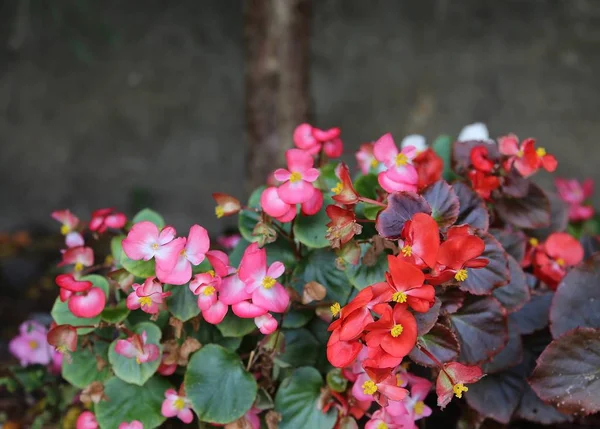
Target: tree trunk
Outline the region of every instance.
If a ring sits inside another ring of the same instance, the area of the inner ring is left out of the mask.
[[[269,174],[276,168],[284,165],[284,151],[292,146],[292,135],[295,127],[308,119],[309,96],[308,75],[310,19],[311,15],[311,0],[246,0],[244,4],[245,72],[245,97],[246,137],[248,142],[247,185],[248,191],[264,184]]]

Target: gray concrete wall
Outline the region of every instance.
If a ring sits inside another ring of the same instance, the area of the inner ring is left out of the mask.
[[[127,211],[134,195],[151,194],[152,206],[164,214],[168,222],[183,228],[196,221],[214,229],[226,224],[215,219],[210,195],[214,190],[240,195],[244,176],[242,23],[241,0],[177,1],[142,0],[91,2],[95,25],[82,24],[80,18],[64,14],[71,21],[59,25],[51,17],[52,11],[33,0],[27,42],[16,52],[1,52],[0,56],[0,230],[39,224],[52,225],[47,213],[56,208],[69,207],[82,215],[94,208],[111,205]],[[548,1],[419,0],[409,1],[314,0],[311,79],[316,123],[322,127],[341,125],[345,144],[351,149],[390,130],[398,138],[417,131],[430,139],[441,133],[457,133],[464,123],[486,121],[493,136],[512,131],[523,137],[533,136],[560,160],[559,174],[600,179],[598,137],[600,133],[598,73],[600,69],[600,4],[594,0]],[[72,48],[74,28],[83,35],[90,48],[77,56]],[[2,34],[8,40],[9,2],[4,2]],[[113,37],[107,39],[96,26],[103,23]]]

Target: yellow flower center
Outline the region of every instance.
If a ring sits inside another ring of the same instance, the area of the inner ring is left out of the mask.
[[[418,401],[414,406],[414,410],[415,414],[420,415],[422,415],[424,410],[424,407],[425,405],[423,401]]]
[[[136,357],[135,360],[138,365],[139,365],[143,362],[141,362],[139,357]]]
[[[302,176],[300,172],[292,172],[290,176],[289,181],[292,183],[298,182],[302,180]]]
[[[28,344],[30,348],[30,349],[34,350],[38,348],[39,346],[38,342],[34,340],[30,340]]]
[[[516,155],[520,158],[523,157],[524,153],[522,150],[519,150]]]
[[[343,188],[343,186],[341,182],[338,182],[334,188],[331,188],[331,191],[337,195],[338,195],[342,192]]]
[[[530,238],[529,240],[529,244],[534,247],[538,246],[539,244],[539,240],[536,238]]]
[[[275,285],[276,281],[275,279],[270,276],[265,276],[262,281],[262,285],[265,289],[269,289],[271,288]]]
[[[405,371],[409,369],[410,365],[410,362],[406,361],[408,362],[404,362],[399,366],[405,370]]]
[[[401,250],[403,256],[408,257],[412,256],[412,247],[409,245],[405,245]]]
[[[67,235],[71,230],[69,226],[65,224],[63,224],[60,229],[60,230],[63,235]]]
[[[224,208],[222,206],[218,205],[215,208],[215,213],[217,218],[220,218],[224,216]]]
[[[109,266],[112,265],[114,263],[114,259],[112,255],[108,255],[105,257],[104,264],[105,265]]]
[[[66,354],[67,352],[67,347],[64,345],[60,345],[56,347],[56,351],[60,353],[61,354]]]
[[[389,429],[389,426],[384,422],[380,422],[377,427],[376,429]]]
[[[565,264],[565,260],[562,258],[558,258],[557,260],[556,258],[556,263],[560,266],[564,266]]]
[[[406,155],[402,153],[398,153],[400,154],[396,155],[395,163],[397,167],[404,166],[408,164],[408,159]]]
[[[462,393],[468,391],[468,388],[461,383],[460,383],[453,385],[453,391],[457,398],[462,398]]]
[[[401,335],[403,331],[403,326],[400,324],[395,324],[391,330],[391,336],[395,338]]]
[[[403,292],[395,292],[392,296],[392,300],[395,302],[399,303],[403,303],[407,301],[407,294]]]
[[[215,271],[211,269],[212,270],[207,271],[207,272],[210,276],[214,278],[215,276]]]
[[[364,393],[368,395],[372,395],[377,391],[377,387],[375,383],[373,381],[369,380],[367,381],[365,381],[362,386],[363,390]]]
[[[340,313],[341,309],[339,302],[335,302],[334,304],[330,306],[330,310],[334,317],[338,315]]]
[[[138,300],[140,304],[141,307],[148,306],[152,305],[152,300],[150,297],[146,296],[142,297],[139,297]]]
[[[538,157],[544,157],[547,153],[545,149],[546,148],[541,147],[539,148],[537,148],[536,153]]]
[[[151,246],[153,250],[158,250],[159,248],[159,244],[157,243],[153,243],[155,244],[151,244],[153,245]]]
[[[215,288],[212,286],[207,286],[203,291],[203,295],[208,296],[210,296],[214,294],[215,292]]]
[[[401,375],[402,374],[396,374],[396,382],[398,387],[400,387],[404,384],[404,380]]]
[[[181,256],[186,256],[187,254],[186,250],[185,248],[181,250],[180,255]]]
[[[178,410],[181,411],[185,406],[185,402],[182,398],[178,397],[174,402],[173,400],[173,407]]]
[[[82,263],[81,262],[77,262],[74,267],[74,270],[77,271],[82,271],[84,267]]]
[[[378,163],[377,159],[373,158],[370,164],[370,165],[372,168],[376,168],[378,166],[379,162]]]
[[[454,277],[457,281],[461,282],[466,280],[468,277],[468,273],[466,269],[461,269],[457,271]]]

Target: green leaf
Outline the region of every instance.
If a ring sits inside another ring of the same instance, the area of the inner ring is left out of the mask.
[[[339,181],[339,179],[335,173],[335,170],[338,164],[334,162],[331,162],[326,164],[319,168],[320,174],[318,178],[318,182],[319,188],[326,190],[326,192],[330,192],[330,190],[336,186]]]
[[[285,328],[299,328],[305,325],[312,319],[314,315],[314,311],[309,309],[290,309],[283,320],[282,327]]]
[[[451,157],[452,149],[452,145],[453,139],[449,136],[445,135],[441,135],[434,140],[432,147],[434,151],[443,161],[444,166],[443,175],[444,180],[449,182],[457,178],[452,169]]]
[[[243,318],[238,317],[231,312],[228,312],[223,321],[216,326],[217,328],[224,337],[243,337],[248,334],[257,329],[253,319]]]
[[[375,205],[365,204],[364,210],[363,210],[365,218],[370,220],[374,220],[376,219],[378,214],[383,208],[383,207]]]
[[[324,248],[329,246],[329,242],[325,237],[327,233],[327,227],[326,225],[330,220],[325,211],[327,206],[334,203],[330,196],[324,195],[324,201],[321,210],[313,216],[306,216],[302,214],[298,215],[296,218],[293,229],[295,238],[303,244],[311,248]]]
[[[130,273],[137,277],[146,278],[155,276],[155,263],[154,259],[147,261],[141,260],[135,261],[127,257],[126,252],[122,252],[120,261],[122,266]]]
[[[311,281],[315,281],[325,286],[327,292],[326,299],[339,302],[344,306],[352,288],[351,284],[344,272],[337,269],[335,263],[336,255],[330,250],[324,249],[320,249],[311,252],[302,260],[298,264],[293,273],[293,284],[301,295],[305,284]]]
[[[24,367],[26,368],[18,367],[11,367],[10,371],[14,377],[24,389],[27,392],[31,392],[35,390],[40,389],[44,384],[44,379],[46,374],[46,370],[42,366],[33,365],[35,366]]]
[[[102,320],[106,321],[110,323],[119,323],[126,319],[130,312],[130,311],[126,306],[126,301],[122,301],[114,306],[109,307],[105,307],[100,316]]]
[[[134,384],[142,386],[155,373],[159,366],[161,361],[160,357],[152,362],[138,363],[135,358],[130,358],[117,354],[115,350],[118,339],[110,344],[108,357],[116,376],[128,383]],[[162,347],[159,342],[162,334],[159,328],[153,324],[148,322],[144,322],[134,326],[133,331],[139,334],[145,331],[147,335],[147,339],[146,344],[157,344],[160,350],[159,357],[162,352]]]
[[[238,355],[218,345],[209,344],[194,353],[188,365],[184,380],[185,389],[188,397],[192,403],[193,408],[201,421],[224,424],[235,420],[243,416],[253,405],[257,392],[257,385],[253,376],[244,370]]]
[[[356,191],[363,197],[373,199],[375,200],[377,197],[377,190],[379,187],[378,178],[376,174],[370,173],[366,175],[361,175],[355,180],[353,184]]]
[[[388,267],[387,258],[387,254],[383,252],[378,255],[375,265],[369,266],[359,261],[359,264],[355,265],[348,264],[348,265],[345,271],[350,283],[359,290],[375,283],[385,281],[385,273]],[[372,247],[368,244],[361,244],[361,261],[369,247]]]
[[[93,318],[79,318],[73,315],[69,309],[67,302],[63,302],[58,298],[57,298],[50,313],[57,324],[69,324],[75,326],[90,325],[94,325],[100,322],[101,316],[99,315]],[[109,286],[108,282],[104,277],[97,275],[89,275],[81,277],[81,280],[91,281],[95,287],[101,288],[104,292],[107,298],[109,294]],[[95,328],[82,328],[77,330],[79,335],[84,335],[92,332]]]
[[[168,309],[172,315],[183,322],[187,321],[200,314],[200,310],[197,304],[197,298],[189,288],[187,284],[185,285],[165,285],[165,291],[169,291],[173,294],[167,299]]]
[[[243,238],[250,242],[257,241],[257,238],[252,235],[254,228],[261,218],[260,214],[253,211],[244,209],[240,212],[238,220],[238,228]],[[262,185],[251,193],[248,203],[248,207],[254,209],[260,208],[260,198],[262,193],[266,187]]]
[[[153,223],[160,229],[161,229],[165,226],[165,222],[162,216],[156,212],[148,208],[145,208],[136,214],[132,219],[132,223],[136,223],[144,221],[149,221]]]
[[[319,343],[315,337],[306,329],[283,330],[285,341],[284,352],[276,358],[277,360],[292,367],[311,366],[316,363]]]
[[[334,407],[326,413],[322,412],[319,402],[323,380],[316,368],[304,367],[294,371],[290,377],[283,381],[276,395],[275,402],[275,410],[281,414],[282,420],[279,424],[279,429],[296,429],[300,428],[323,429],[330,429],[334,427],[337,418],[337,414]]]
[[[116,377],[113,377],[104,384],[104,393],[110,400],[100,402],[94,406],[97,420],[101,428],[116,428],[123,422],[130,422],[134,420],[139,420],[145,429],[155,428],[162,424],[165,420],[161,413],[161,407],[165,397],[163,392],[172,387],[166,379],[161,377],[154,377],[149,379],[144,386],[129,384]]]
[[[113,258],[115,266],[118,268],[121,266],[121,260],[123,251],[122,250],[122,242],[125,238],[125,235],[120,235],[112,238],[110,244],[111,250],[111,254]]]
[[[62,377],[72,385],[81,389],[84,388],[94,381],[104,381],[110,377],[110,373],[108,365],[99,371],[97,365],[97,356],[107,361],[107,351],[108,347],[105,343],[97,342],[93,348],[85,348],[77,351],[70,354],[70,359],[64,358],[62,366]]]

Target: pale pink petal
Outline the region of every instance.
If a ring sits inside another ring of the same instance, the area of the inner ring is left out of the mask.
[[[274,261],[269,267],[267,271],[267,276],[269,276],[275,279],[281,276],[285,271],[285,267],[283,263],[279,261]]]
[[[115,352],[118,354],[123,356],[127,358],[132,358],[136,357],[137,353],[137,349],[135,347],[130,341],[122,339],[118,339],[115,348]]]
[[[300,204],[310,200],[313,195],[314,187],[310,183],[303,180],[293,183],[289,181],[281,185],[277,190],[278,195],[281,200],[288,204]]]
[[[498,139],[498,146],[501,153],[505,155],[516,155],[519,151],[519,142],[517,137],[513,135],[502,137]]]
[[[273,174],[276,180],[283,182],[288,181],[291,175],[291,174],[288,170],[281,168],[280,168],[276,170]]]
[[[254,290],[252,294],[252,302],[257,305],[264,308],[269,311],[281,313],[285,311],[289,303],[289,295],[283,286],[276,282],[275,285],[268,289],[264,287],[260,287]]]
[[[188,424],[192,422],[193,418],[193,414],[190,408],[185,408],[178,412],[177,417],[184,423]]]
[[[403,147],[401,151],[401,153],[405,155],[409,161],[411,161],[416,157],[418,152],[416,147],[412,145],[408,145],[404,147]]]
[[[158,242],[161,246],[170,242],[175,238],[176,234],[176,229],[171,226],[165,226],[161,231],[158,238]]]
[[[308,153],[300,149],[288,149],[285,154],[289,171],[294,172],[298,172],[303,173],[307,170],[313,167],[313,160],[312,156]]]
[[[396,182],[411,184],[418,184],[418,174],[415,167],[411,165],[406,165],[397,167],[396,166],[392,167],[386,171],[386,173],[390,179]]]
[[[363,373],[358,376],[352,388],[352,394],[357,400],[362,401],[372,401],[374,396],[364,393],[362,385],[366,382],[370,380],[369,376],[365,373]]]
[[[276,220],[282,223],[286,223],[292,221],[295,217],[297,213],[297,210],[295,205],[291,205],[288,207],[290,207],[287,213],[281,216],[276,218]]]
[[[249,301],[243,301],[232,305],[232,310],[235,315],[242,318],[253,318],[266,314],[267,310],[254,304]]]
[[[126,305],[129,310],[135,310],[140,308],[140,306],[139,297],[135,291],[129,294],[126,300]]]
[[[253,288],[259,286],[266,273],[266,250],[259,248],[257,243],[253,243],[246,248],[246,249],[240,263],[239,274],[240,279],[248,286]]]
[[[186,245],[186,238],[181,237],[175,239],[168,243],[159,247],[155,252],[155,254],[157,273],[159,270],[165,273],[171,271],[178,262]],[[166,282],[161,280],[164,284]],[[186,258],[183,259],[187,262]]]
[[[159,233],[156,225],[148,221],[143,221],[134,225],[122,243],[123,250],[128,257],[133,260],[149,260],[155,255],[155,249],[153,249],[152,245],[157,242]]]
[[[199,293],[199,288],[203,286],[211,284],[215,282],[215,278],[209,273],[202,273],[200,274],[196,274],[190,282],[189,284],[189,288],[192,293],[197,294]]]
[[[233,305],[245,300],[250,299],[251,295],[245,291],[245,284],[240,280],[238,276],[234,274],[230,276],[223,279],[221,285],[219,292],[219,299],[224,303],[228,305]]]
[[[278,324],[277,320],[269,313],[265,314],[254,319],[255,324],[259,329],[262,334],[268,335],[276,331]]]
[[[206,229],[198,225],[193,225],[190,229],[186,245],[186,255],[188,260],[194,265],[198,265],[205,259],[205,255],[210,247],[210,240]]]
[[[374,143],[373,150],[374,155],[377,160],[386,164],[395,162],[395,158],[398,153],[398,150],[393,139],[391,134],[387,133],[381,137]]]
[[[222,301],[217,301],[216,303],[206,310],[202,310],[202,314],[204,319],[209,323],[215,325],[220,323],[224,318],[228,310],[228,306],[221,302]]]
[[[416,184],[412,185],[412,184],[403,183],[394,181],[389,178],[386,171],[378,174],[378,181],[380,185],[386,191],[392,193],[392,192],[405,191],[416,192],[417,188]]]
[[[205,311],[211,308],[217,301],[217,295],[215,291],[209,292],[211,291],[206,289],[213,286],[203,286],[198,289],[198,296],[197,305],[200,310]]]
[[[161,408],[161,413],[163,416],[168,418],[173,417],[177,415],[179,411],[175,406],[175,402],[177,398],[173,399],[172,398],[168,398],[163,401]]]
[[[279,217],[284,215],[289,211],[291,206],[283,201],[280,198],[276,187],[268,187],[262,192],[260,200],[260,204],[264,211],[270,216],[275,217]]]
[[[104,224],[108,227],[116,229],[120,229],[121,228],[126,224],[127,220],[126,216],[122,213],[115,213],[108,216],[104,219]]]
[[[309,182],[314,182],[318,178],[320,173],[318,169],[314,168],[309,168],[309,169],[305,171],[302,175],[302,179]]]
[[[66,245],[70,248],[82,246],[85,244],[83,236],[78,232],[74,231],[73,231],[71,232],[70,232],[66,235],[65,240]]]
[[[163,283],[178,285],[182,285],[190,281],[192,277],[192,266],[185,256],[180,254],[174,267],[170,270],[163,270],[162,266],[157,263],[156,268],[156,274],[158,279]]]
[[[229,259],[228,255],[224,252],[217,250],[207,251],[206,255],[208,259],[216,274],[222,277],[227,276],[229,269]]]

